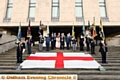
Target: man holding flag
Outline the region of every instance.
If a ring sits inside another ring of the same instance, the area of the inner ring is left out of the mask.
[[[83,21],[83,25],[82,30],[83,35],[85,36],[86,32],[85,34],[85,21]]]
[[[17,46],[17,51],[16,56],[17,54],[16,58],[17,56],[17,63],[21,63],[22,61],[22,49],[23,51],[22,47],[21,36],[22,38],[21,27],[21,22],[19,25],[17,40],[16,42]]]
[[[99,42],[100,47],[99,52],[101,52],[102,59],[102,63],[107,63],[106,60],[106,55],[108,52],[107,43],[105,41],[105,36],[102,24],[102,20],[100,20],[99,32],[100,36],[102,39],[100,43]]]
[[[75,35],[74,28],[74,24],[73,22],[72,31],[72,37],[76,36]]]
[[[30,26],[30,20],[29,23],[27,31],[27,42],[28,54],[31,54],[31,49],[32,39]]]
[[[42,29],[41,28],[42,24],[41,26],[41,22],[40,20],[40,24],[38,32],[39,35],[42,34]]]
[[[97,36],[95,23],[95,18],[94,16],[92,27],[93,28],[92,31],[92,37],[93,39]]]
[[[102,24],[102,20],[100,20],[99,32],[100,36],[102,39],[103,40],[105,40],[105,37]]]

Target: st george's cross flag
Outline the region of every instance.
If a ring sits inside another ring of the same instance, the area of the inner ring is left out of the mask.
[[[65,53],[61,52],[53,53],[41,53],[37,52],[34,54],[32,54],[22,63],[19,65],[23,68],[83,68],[92,69],[96,69],[100,67],[101,66],[90,54],[80,53],[67,53],[69,52]]]

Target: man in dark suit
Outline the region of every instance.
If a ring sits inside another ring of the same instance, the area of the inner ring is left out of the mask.
[[[95,54],[95,42],[92,38],[91,41],[91,54]]]
[[[51,50],[55,49],[54,48],[54,36],[52,32],[51,37]]]
[[[46,51],[49,51],[50,40],[49,33],[46,38],[45,36],[46,40]]]
[[[60,49],[64,49],[64,43],[65,39],[64,34],[63,32],[60,38]]]
[[[103,41],[105,40],[103,40],[99,43],[100,47],[99,52],[101,52],[102,59],[102,63],[107,63],[106,60],[106,55],[108,52],[107,44]]]
[[[84,37],[83,33],[80,37],[80,43],[79,41],[80,45],[80,51],[84,51]]]
[[[22,61],[22,49],[23,51],[22,43],[18,40],[14,43],[17,44],[17,50],[16,48],[17,54],[16,55],[17,59],[17,63],[21,63]]]
[[[70,36],[71,35],[67,34],[66,39],[67,50],[69,50],[70,44]]]
[[[54,48],[56,48],[56,33],[54,33]]]
[[[30,36],[27,38],[27,42],[28,54],[31,54],[31,45],[33,41],[32,40],[32,36]]]
[[[39,39],[39,50],[42,51],[43,49],[44,38],[42,34],[40,34]]]
[[[88,36],[86,36],[86,41],[87,51],[91,50],[90,49],[90,45],[89,47],[90,41],[90,37]]]

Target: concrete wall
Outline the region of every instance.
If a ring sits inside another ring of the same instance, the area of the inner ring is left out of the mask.
[[[26,22],[28,17],[29,5],[29,0],[12,0],[14,1],[13,6],[12,18],[11,22],[15,23],[19,23],[21,21],[22,22]]]
[[[75,26],[76,25],[82,25],[82,22],[76,22],[75,9],[75,0],[60,0],[60,18],[59,22],[51,22],[51,16],[52,4],[52,0],[36,0],[36,9],[35,18],[35,22],[31,23],[31,26],[38,26],[40,19],[46,26],[48,23],[48,21],[50,26],[54,25],[56,26],[63,25],[72,25],[74,21]],[[28,24],[27,20],[28,16],[29,4],[29,0],[15,0],[13,1],[13,5],[12,18],[10,23],[3,23],[3,18],[5,17],[7,6],[7,0],[0,0],[0,26],[4,27],[9,26],[18,26],[19,22],[21,21],[23,26],[27,26]],[[106,8],[108,17],[110,22],[103,22],[103,25],[106,26],[120,26],[120,1],[118,0],[106,0]],[[87,21],[90,20],[91,24],[93,21],[93,17],[97,18],[96,19],[96,25],[99,25],[100,14],[99,7],[99,0],[83,0],[83,12],[84,18],[86,22],[86,26],[88,24]]]

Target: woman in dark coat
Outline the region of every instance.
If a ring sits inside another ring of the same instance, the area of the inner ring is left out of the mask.
[[[106,60],[106,53],[108,53],[107,45],[104,41],[103,39],[99,44],[100,47],[99,52],[101,52],[102,59],[102,63],[107,63]]]

